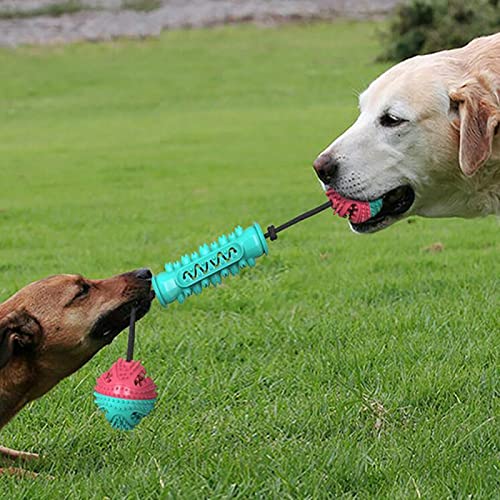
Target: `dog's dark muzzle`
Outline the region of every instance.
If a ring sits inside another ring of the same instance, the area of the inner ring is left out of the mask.
[[[117,307],[102,314],[95,323],[90,333],[90,337],[96,339],[105,340],[107,344],[112,341],[115,337],[129,325],[132,308],[136,308],[136,320],[141,319],[149,311],[151,304],[155,297],[155,293],[151,288],[151,283],[152,273],[147,269],[139,269],[120,276],[127,281],[126,297],[125,302]]]

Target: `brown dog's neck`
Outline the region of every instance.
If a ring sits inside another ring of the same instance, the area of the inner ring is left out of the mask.
[[[8,423],[24,406],[32,401],[41,397],[49,391],[63,379],[75,372],[89,360],[85,358],[76,363],[69,370],[56,372],[50,368],[57,362],[57,360],[43,364],[32,359],[32,356],[27,355],[12,359],[4,368],[0,369],[0,429]]]
[[[4,426],[29,402],[34,398],[30,395],[35,384],[34,373],[22,359],[17,362],[13,362],[0,370],[0,429]]]

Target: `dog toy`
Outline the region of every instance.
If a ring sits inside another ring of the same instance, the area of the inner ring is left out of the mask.
[[[356,224],[362,223],[378,214],[382,210],[383,200],[380,198],[373,201],[358,201],[347,199],[342,196],[332,189],[330,189],[325,193],[332,203],[332,207],[335,213],[341,217],[348,217],[350,221]]]
[[[380,212],[383,203],[382,199],[366,202],[346,199],[331,189],[326,192],[329,201],[292,219],[277,227],[269,225],[265,234],[257,223],[245,229],[239,226],[230,234],[220,236],[217,241],[200,246],[197,252],[183,256],[179,261],[165,264],[165,271],[153,277],[152,284],[159,302],[165,307],[176,300],[181,304],[190,296],[200,294],[205,287],[219,285],[226,276],[238,274],[242,268],[255,266],[257,258],[268,253],[267,239],[274,242],[278,237],[278,233],[329,208],[333,209],[334,213],[355,223],[362,223]],[[135,307],[131,311],[127,355],[126,360],[121,358],[106,372],[98,378],[94,391],[95,401],[114,429],[132,430],[154,407],[157,396],[156,387],[151,378],[147,377],[145,369],[139,361],[133,361],[133,354],[135,338]]]
[[[274,242],[278,237],[278,233],[301,221],[313,216],[329,208],[333,209],[334,213],[355,223],[361,223],[381,212],[383,199],[367,202],[348,200],[331,189],[326,192],[329,201],[292,219],[277,227],[269,225],[265,234],[257,223],[245,229],[239,226],[230,234],[220,236],[217,241],[200,246],[197,252],[183,256],[179,261],[165,264],[165,271],[153,277],[152,284],[159,302],[165,307],[176,300],[181,304],[190,296],[200,294],[205,287],[219,285],[226,276],[238,274],[242,268],[255,266],[257,258],[268,253],[267,239]],[[98,378],[94,390],[95,401],[114,429],[133,430],[141,420],[153,410],[157,397],[156,386],[140,362],[133,360],[135,336],[135,307],[131,309],[127,354],[126,360],[121,358],[106,372]]]
[[[111,366],[112,367],[98,378],[94,391],[95,401],[100,410],[104,412],[106,418],[114,429],[131,430],[137,426],[139,422],[153,410],[157,397],[156,386],[151,378],[146,376],[146,370],[139,361],[133,361],[133,355],[135,336],[135,307],[131,310],[127,356],[125,360],[121,358]]]
[[[230,234],[220,236],[217,241],[200,246],[197,252],[182,256],[178,261],[165,264],[165,271],[154,276],[152,282],[155,293],[161,305],[165,307],[176,300],[182,304],[189,296],[200,294],[203,289],[211,285],[216,286],[221,283],[222,278],[239,273],[242,268],[254,266],[258,257],[268,253],[267,239],[275,241],[278,233],[299,222],[315,215],[329,208],[333,208],[335,214],[347,218],[354,223],[362,223],[379,213],[383,204],[382,199],[369,202],[351,200],[344,198],[333,190],[328,190],[326,194],[329,201],[292,219],[277,227],[270,225],[264,234],[259,225],[255,223],[246,229],[239,226]]]
[[[177,300],[180,304],[193,294],[200,294],[202,290],[210,285],[216,286],[221,283],[222,279],[230,274],[234,275],[247,266],[255,266],[255,260],[262,255],[268,253],[268,246],[264,235],[259,225],[256,223],[245,230],[239,226],[229,235],[223,235],[209,245],[205,244],[199,247],[198,253],[194,252],[190,255],[184,255],[178,262],[165,264],[165,271],[153,277],[153,287],[160,303],[164,306]]]

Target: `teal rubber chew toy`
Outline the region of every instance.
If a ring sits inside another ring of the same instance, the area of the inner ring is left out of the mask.
[[[200,246],[198,252],[183,256],[179,261],[165,264],[165,271],[153,277],[153,287],[160,304],[165,307],[176,301],[182,303],[190,296],[200,294],[203,289],[211,285],[216,286],[221,283],[222,278],[239,273],[242,268],[254,266],[257,258],[268,253],[268,247],[265,236],[258,224],[254,224],[246,229],[239,226],[229,235],[222,235],[213,243]]]
[[[265,235],[257,223],[244,230],[240,225],[229,235],[223,235],[209,245],[205,244],[200,247],[198,251],[188,255],[184,255],[179,261],[165,264],[165,271],[153,277],[152,283],[157,298],[163,307],[176,301],[182,303],[190,296],[200,294],[204,288],[219,285],[224,277],[238,274],[240,270],[248,266],[254,266],[257,258],[268,253],[267,237],[273,242],[277,238],[277,234],[295,224],[332,207],[337,215],[347,218],[353,223],[361,223],[377,215],[382,209],[383,203],[382,199],[371,201],[363,201],[351,200],[344,198],[333,190],[329,190],[325,193],[329,201],[292,219],[277,227],[270,225]]]

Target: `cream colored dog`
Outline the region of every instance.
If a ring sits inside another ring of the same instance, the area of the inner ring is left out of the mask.
[[[413,58],[396,65],[376,79],[360,97],[360,114],[356,122],[321,153],[313,164],[317,174],[326,188],[332,188],[347,198],[361,200],[384,199],[381,213],[362,224],[350,224],[355,232],[366,233],[380,230],[409,215],[414,214],[430,217],[473,217],[500,213],[500,33],[491,36],[479,38],[462,48]]]

